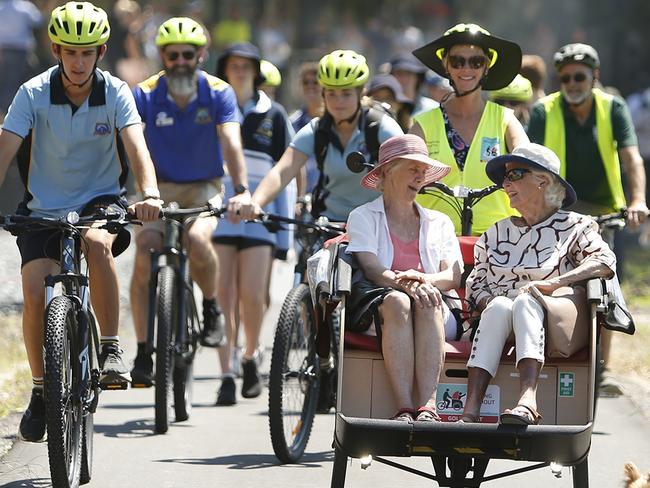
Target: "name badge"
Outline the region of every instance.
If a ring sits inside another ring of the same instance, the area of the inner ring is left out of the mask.
[[[171,126],[174,124],[174,119],[165,112],[159,112],[156,116],[155,123],[156,127],[160,127]]]
[[[500,155],[500,146],[499,139],[495,138],[483,137],[481,141],[481,149],[480,156],[481,162],[486,163],[493,158]]]

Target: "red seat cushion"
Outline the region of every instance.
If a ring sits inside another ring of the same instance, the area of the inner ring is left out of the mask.
[[[474,265],[474,246],[479,237],[477,236],[458,236],[461,252],[463,259],[463,263],[469,265]]]

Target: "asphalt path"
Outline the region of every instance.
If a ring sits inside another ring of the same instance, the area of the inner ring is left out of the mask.
[[[280,465],[274,455],[269,438],[267,412],[267,391],[257,399],[240,399],[235,407],[215,407],[214,403],[219,381],[215,350],[203,349],[196,358],[193,410],[189,421],[172,424],[166,435],[153,435],[153,390],[132,389],[121,392],[103,392],[95,419],[95,455],[93,479],[88,487],[189,487],[220,486],[297,488],[302,487],[329,486],[333,457],[332,449],[333,413],[317,416],[307,450],[300,464]],[[600,399],[589,460],[591,487],[620,487],[624,462],[633,461],[643,469],[650,468],[650,424],[628,397]],[[17,441],[12,450],[0,460],[0,487],[50,487],[46,444]],[[413,488],[436,486],[435,483],[375,462],[366,470],[362,470],[358,460],[352,460],[348,468],[347,487],[381,487],[408,486]],[[279,307],[291,280],[291,267],[285,264],[276,264],[273,277],[272,306],[265,323],[262,343],[267,348],[261,371],[268,372],[273,330]],[[556,478],[548,468],[486,483],[482,486],[542,488],[562,488],[572,486],[570,468],[563,468],[561,478]],[[15,286],[13,272],[18,272],[11,241],[2,235],[0,242],[0,264],[12,263],[0,289],[0,308],[20,306],[13,292],[6,291]],[[133,338],[128,313],[123,313],[122,337],[129,358],[133,356]],[[492,461],[487,474],[524,467],[527,463]],[[117,260],[123,285],[127,284],[131,260],[129,253]],[[402,460],[413,467],[431,472],[431,462],[425,458]],[[127,312],[126,286],[122,286],[123,311]]]

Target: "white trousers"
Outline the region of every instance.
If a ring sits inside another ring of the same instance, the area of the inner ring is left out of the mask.
[[[513,299],[505,297],[495,297],[481,314],[480,322],[473,341],[471,354],[467,364],[468,367],[479,367],[489,372],[493,378],[496,374],[503,349],[510,335],[514,333],[516,354],[516,365],[523,358],[532,358],[543,364],[544,360],[544,309],[530,294],[524,293]]]

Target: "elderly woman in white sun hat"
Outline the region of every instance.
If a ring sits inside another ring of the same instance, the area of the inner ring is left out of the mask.
[[[554,300],[548,296],[561,287],[575,286],[595,277],[612,278],[615,267],[615,256],[598,233],[598,225],[589,217],[565,210],[577,201],[573,187],[560,176],[560,160],[552,150],[534,143],[525,143],[514,149],[512,153],[494,158],[487,163],[486,170],[488,177],[505,191],[511,205],[522,217],[509,217],[494,224],[477,241],[474,252],[475,265],[467,280],[467,296],[482,312],[468,364],[468,391],[461,422],[476,422],[480,420],[480,407],[489,382],[496,374],[503,348],[510,334],[514,334],[517,369],[519,373],[520,393],[516,405],[500,414],[500,423],[527,425],[540,423],[541,416],[537,411],[536,389],[545,357],[545,309],[542,303]],[[565,303],[569,308],[564,314],[577,314],[576,306]]]
[[[383,192],[378,198],[353,210],[348,219],[349,244],[347,251],[355,256],[363,274],[354,276],[348,324],[348,330],[367,332],[375,316],[374,326],[383,354],[388,376],[400,410],[392,417],[397,420],[439,421],[435,406],[436,391],[444,359],[444,339],[456,336],[456,321],[442,298],[442,292],[459,287],[462,259],[453,224],[447,216],[437,211],[425,209],[415,202],[415,198],[422,187],[443,177],[450,171],[450,167],[429,158],[425,141],[414,135],[401,135],[390,138],[379,147],[379,163],[361,181],[362,186]]]

